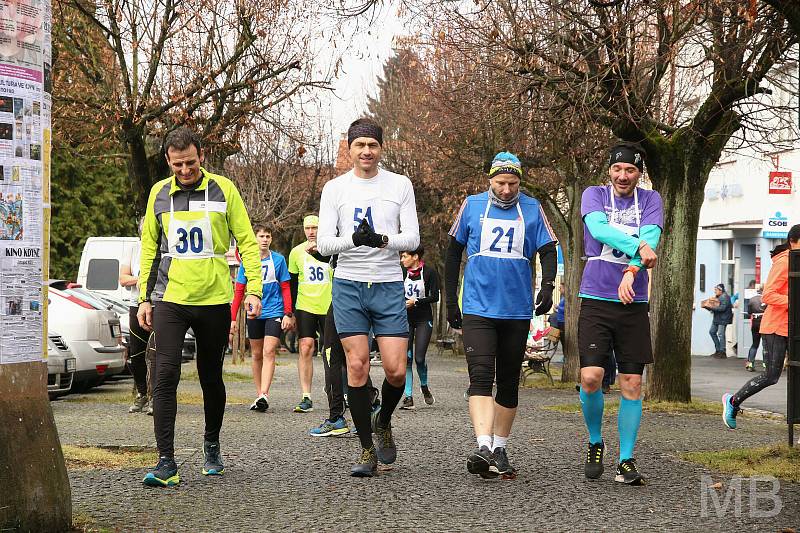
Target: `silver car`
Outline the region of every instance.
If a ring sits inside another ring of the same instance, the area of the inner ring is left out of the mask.
[[[76,369],[76,358],[60,335],[56,332],[50,331],[48,334],[48,356],[47,360],[48,376],[47,388],[49,397],[52,399],[67,394],[70,390]]]

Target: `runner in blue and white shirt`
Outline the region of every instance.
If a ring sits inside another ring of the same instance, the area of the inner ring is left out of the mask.
[[[419,231],[414,193],[411,181],[405,176],[390,172],[378,166],[382,150],[383,131],[372,119],[362,118],[353,122],[348,130],[349,153],[354,165],[353,170],[326,183],[321,194],[317,247],[322,256],[339,254],[333,280],[332,297],[335,324],[346,354],[348,373],[348,402],[363,451],[351,471],[351,476],[370,477],[376,472],[378,459],[385,464],[394,463],[397,453],[391,426],[391,416],[404,392],[407,344],[409,334],[401,266],[398,260],[398,251],[415,249],[419,244]],[[380,416],[371,421],[370,391],[366,384],[369,373],[369,350],[368,335],[371,329],[377,337],[386,378],[382,386],[382,404]],[[370,424],[377,435],[377,447],[373,445]]]
[[[463,337],[470,379],[469,410],[479,447],[467,459],[467,470],[483,477],[512,476],[514,471],[507,458],[506,447],[518,404],[519,375],[533,311],[532,263],[538,253],[542,267],[542,285],[536,300],[536,315],[546,314],[553,307],[552,295],[557,267],[556,238],[538,201],[520,192],[522,168],[519,158],[505,151],[495,155],[489,174],[490,186],[487,192],[470,196],[464,201],[450,232],[451,240],[446,259],[446,291],[449,323],[455,329],[462,329],[462,315],[457,303],[457,289],[462,253],[466,248],[467,258],[463,282]],[[496,375],[497,391],[493,402],[492,389]]]

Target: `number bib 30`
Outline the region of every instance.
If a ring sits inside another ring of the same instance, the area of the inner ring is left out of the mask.
[[[215,257],[211,223],[208,211],[208,193],[206,189],[205,217],[193,220],[177,220],[174,215],[174,206],[171,197],[170,208],[170,218],[167,238],[168,242],[169,256],[181,259],[202,259]]]

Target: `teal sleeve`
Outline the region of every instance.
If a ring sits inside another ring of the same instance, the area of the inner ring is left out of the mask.
[[[584,221],[593,238],[602,243],[622,252],[631,257],[635,256],[638,250],[640,243],[639,239],[628,235],[610,226],[606,216],[603,212],[598,211],[594,211],[584,216]]]
[[[661,227],[657,225],[645,225],[640,230],[640,237],[649,245],[651,249],[655,250],[659,242],[662,231]],[[637,267],[642,268],[641,258],[638,251],[629,264]]]

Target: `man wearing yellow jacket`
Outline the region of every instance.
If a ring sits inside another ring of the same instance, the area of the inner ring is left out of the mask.
[[[224,355],[228,340],[232,286],[229,268],[224,255],[229,249],[231,236],[236,239],[248,281],[245,307],[249,318],[257,317],[261,310],[261,275],[259,250],[245,206],[235,185],[228,178],[210,173],[201,167],[204,155],[199,137],[188,128],[182,127],[168,134],[164,142],[165,155],[174,175],[155,184],[151,190],[144,219],[140,265],[140,296],[137,317],[143,329],[154,331],[156,348],[155,381],[153,399],[155,435],[160,457],[158,464],[143,480],[146,486],[175,486],[180,480],[174,457],[174,430],[177,406],[176,392],[180,377],[182,343],[189,327],[195,332],[197,343],[197,368],[203,393],[205,418],[203,475],[221,475],[224,471],[219,442],[226,400],[222,371]]]

